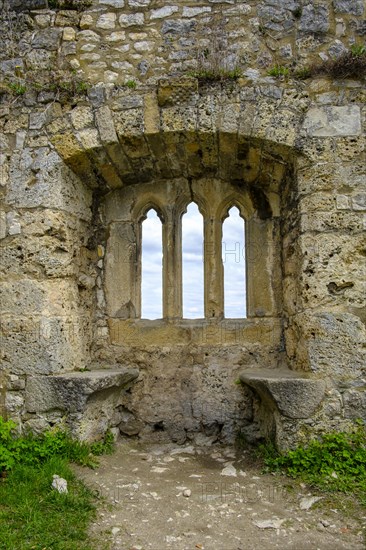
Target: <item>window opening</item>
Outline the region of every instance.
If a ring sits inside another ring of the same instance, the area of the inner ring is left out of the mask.
[[[163,259],[162,238],[162,223],[154,209],[150,209],[147,213],[145,219],[142,223],[142,236],[141,295],[141,318],[152,319],[162,318],[162,263]]]
[[[186,213],[182,216],[182,254],[183,318],[204,318],[204,273],[203,250],[203,218],[196,203],[189,203]]]
[[[245,223],[237,207],[233,207],[229,210],[228,215],[223,224],[222,251],[222,257],[224,272],[224,314],[226,318],[241,318],[246,317],[246,283],[245,230]]]

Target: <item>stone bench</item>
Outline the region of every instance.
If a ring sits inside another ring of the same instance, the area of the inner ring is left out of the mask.
[[[38,375],[28,376],[25,391],[25,406],[26,412],[35,414],[39,417],[46,419],[53,415],[63,416],[72,434],[79,439],[91,441],[99,439],[104,435],[107,429],[118,425],[120,421],[119,410],[123,403],[123,397],[126,391],[138,377],[140,371],[130,368],[123,368],[119,369],[104,369],[80,372],[76,371],[47,376]]]
[[[313,377],[311,373],[294,371],[287,369],[253,369],[241,373],[240,380],[243,384],[249,386],[254,392],[257,398],[257,404],[255,415],[263,435],[266,439],[274,441],[279,449],[284,450],[295,446],[299,439],[299,425],[304,425],[303,421],[311,418],[322,403],[325,394],[326,384],[324,380]]]

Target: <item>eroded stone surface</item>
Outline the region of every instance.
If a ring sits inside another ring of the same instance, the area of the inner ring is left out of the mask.
[[[143,375],[124,398],[123,411],[116,412],[118,398],[106,389],[98,391],[97,405],[69,419],[88,438],[88,421],[100,435],[110,423],[143,438],[163,438],[183,442],[196,436],[232,442],[239,430],[255,441],[260,435],[254,413],[256,405],[252,391],[234,383],[242,370],[287,367],[311,372],[328,384],[324,399],[314,408],[321,382],[310,392],[311,418],[297,418],[289,394],[272,383],[273,396],[284,403],[281,416],[275,409],[266,426],[268,436],[275,425],[277,443],[284,448],[308,433],[349,427],[353,417],[366,417],[361,389],[365,382],[364,360],[365,280],[363,233],[365,229],[365,96],[363,80],[338,80],[322,77],[305,80],[268,76],[268,71],[279,62],[296,69],[338,56],[352,44],[360,47],[364,24],[360,0],[323,0],[320,4],[272,1],[244,4],[233,1],[207,0],[194,7],[178,0],[167,5],[144,0],[97,0],[84,10],[30,10],[46,7],[32,0],[2,14],[4,45],[0,54],[0,68],[13,87],[11,97],[1,85],[0,122],[0,224],[2,311],[1,321],[2,379],[1,407],[17,420],[37,429],[60,420],[58,412],[30,413],[24,400],[25,377],[71,372],[91,364],[112,369],[117,363],[140,368]],[[181,319],[179,226],[182,213],[191,200],[197,200],[204,215],[206,236],[206,277],[205,320],[191,323]],[[223,307],[220,223],[233,203],[240,206],[247,229],[247,320],[223,320]],[[165,222],[164,319],[148,322],[140,320],[140,220],[154,202]],[[208,69],[215,59],[221,69],[242,69],[243,78],[206,82],[191,76],[199,68]],[[47,87],[51,69],[60,84]],[[18,40],[13,41],[8,29],[13,28]],[[94,411],[103,411],[99,424]]]
[[[72,434],[79,439],[91,441],[100,439],[105,434],[107,429],[113,428],[123,420],[122,409],[123,398],[125,392],[137,378],[139,373],[137,369],[125,368],[113,370],[107,370],[75,372],[53,376],[28,376],[25,392],[25,408],[34,418],[28,418],[26,429],[41,428],[40,422],[46,422],[56,413],[57,422],[60,416],[66,416],[66,423]]]
[[[244,383],[255,389],[261,395],[267,399],[272,399],[282,415],[294,419],[311,417],[314,412],[321,402],[324,396],[326,385],[323,380],[312,379],[309,374],[286,370],[276,369],[270,370],[262,369],[258,371],[249,371],[245,372],[240,375],[240,380]]]
[[[310,109],[307,114],[304,123],[304,127],[310,136],[321,137],[347,136],[358,135],[361,133],[361,127],[360,110],[358,106],[349,106],[345,107],[327,107]]]

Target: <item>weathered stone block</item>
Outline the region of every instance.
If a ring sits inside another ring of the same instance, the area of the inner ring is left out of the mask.
[[[102,14],[99,18],[96,24],[96,28],[105,29],[114,29],[116,24],[116,19],[117,17],[115,13],[105,13],[107,14]]]
[[[88,399],[94,394],[101,391],[113,389],[116,391],[126,388],[130,383],[138,377],[138,370],[129,368],[123,368],[112,370],[103,370],[79,372],[73,372],[52,376],[29,376],[27,381],[25,399],[25,406],[27,411],[32,412],[45,412],[55,409],[63,410],[71,413],[78,412],[82,412],[87,404]]]
[[[328,31],[330,23],[329,22],[329,12],[328,7],[324,4],[314,5],[310,3],[303,7],[301,16],[299,24],[299,30],[305,33],[324,33]]]
[[[7,189],[6,199],[7,203],[16,207],[30,208],[41,206],[59,209],[75,213],[83,219],[90,219],[91,193],[70,169],[66,167],[57,153],[46,148],[41,148],[35,150],[25,149],[18,153],[13,154],[11,166],[11,186]],[[63,155],[72,155],[71,144],[63,134],[60,140],[54,139]],[[37,170],[33,172],[32,167],[36,161]],[[81,158],[77,163],[82,167]]]
[[[196,25],[195,21],[189,20],[191,21],[181,20],[167,20],[163,22],[162,30],[162,34],[177,34],[181,35],[187,33],[188,33],[194,29]]]
[[[129,6],[134,8],[139,7],[147,7],[151,2],[151,0],[128,0],[128,4]]]
[[[180,7],[176,6],[164,6],[164,7],[153,10],[150,13],[150,18],[151,20],[155,19],[159,19],[171,16],[172,14],[178,12]]]
[[[268,406],[268,414],[272,413],[274,404],[281,414],[289,418],[298,419],[311,417],[321,402],[324,396],[326,385],[324,380],[311,378],[311,374],[298,371],[275,369],[259,369],[261,370],[243,372],[240,376],[241,382],[246,384],[255,389]]]
[[[357,388],[346,390],[343,394],[344,414],[346,418],[355,419],[362,419],[366,422],[366,387],[355,387]]]
[[[158,102],[159,106],[172,105],[184,103],[187,103],[194,98],[198,90],[198,83],[196,78],[183,77],[176,79],[163,79],[159,81],[157,93]]]
[[[91,441],[99,439],[105,435],[106,430],[118,424],[121,420],[119,411],[122,406],[124,393],[138,377],[138,369],[121,368],[120,369],[83,372],[75,372],[57,376],[32,376],[28,378],[25,395],[25,409],[29,412],[35,412],[46,417],[54,415],[55,411],[67,415],[66,422],[72,434],[79,439]]]
[[[1,211],[0,214],[0,240],[5,238],[6,236],[7,230],[6,219],[6,215],[4,211]]]
[[[123,8],[125,4],[125,0],[99,0],[99,4],[104,5],[110,6],[118,9]]]
[[[303,126],[308,135],[312,137],[329,137],[346,136],[359,135],[361,132],[361,115],[359,106],[354,105],[348,106],[332,106],[312,108],[307,112]]]
[[[364,0],[334,0],[333,2],[335,13],[345,13],[354,15],[358,16],[363,14],[365,9]]]
[[[62,32],[61,29],[53,28],[49,28],[38,32],[34,38],[32,42],[32,47],[38,49],[57,50],[58,48]]]
[[[133,14],[124,14],[119,17],[119,24],[123,27],[127,27],[140,26],[144,24],[144,14],[142,13],[137,13]]]
[[[111,112],[108,106],[103,106],[98,109],[95,114],[97,127],[98,127],[100,138],[102,143],[109,144],[118,143],[118,138],[114,126],[113,118],[112,117]]]

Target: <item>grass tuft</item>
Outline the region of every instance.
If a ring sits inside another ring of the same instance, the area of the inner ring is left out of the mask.
[[[290,71],[288,67],[286,67],[279,65],[275,65],[274,67],[269,70],[267,74],[270,76],[276,77],[277,78],[284,77],[288,77],[290,73]]]
[[[355,495],[364,506],[366,506],[366,430],[364,425],[358,425],[351,433],[341,432],[332,432],[324,435],[318,440],[313,440],[305,447],[301,446],[284,454],[280,454],[272,445],[260,445],[259,452],[268,471],[282,471],[294,478],[298,477],[310,485],[325,490],[342,492]]]
[[[56,455],[57,456],[66,460],[90,467],[96,467],[98,464],[96,456],[106,453],[109,454],[113,451],[113,435],[108,431],[103,441],[97,442],[91,444],[74,440],[67,432],[56,429],[46,432],[39,436],[35,436],[31,434],[26,436],[15,436],[16,424],[12,421],[6,421],[0,416],[0,472],[7,472],[11,470],[16,466],[21,464],[38,466]]]

